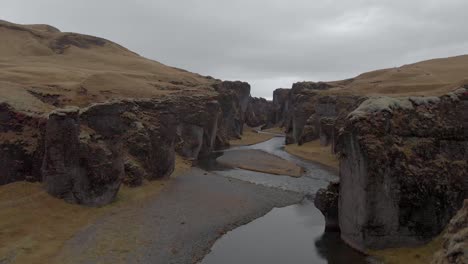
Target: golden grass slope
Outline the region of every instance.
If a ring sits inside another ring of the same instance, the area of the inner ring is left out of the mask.
[[[447,93],[462,84],[468,83],[468,55],[462,55],[460,56],[428,60],[395,68],[384,69],[368,72],[351,79],[333,82],[328,82],[336,87],[324,93],[344,93],[366,95],[370,96],[375,95],[400,96],[417,95],[432,95],[439,96]]]
[[[151,98],[181,90],[193,92],[207,92],[212,91],[211,86],[216,80],[165,65],[142,57],[113,42],[101,38],[73,33],[64,33],[48,25],[19,25],[0,20],[0,78],[0,101],[21,103],[14,106],[24,110],[35,112],[46,112],[53,108],[68,105],[86,106],[90,103],[122,98]]]

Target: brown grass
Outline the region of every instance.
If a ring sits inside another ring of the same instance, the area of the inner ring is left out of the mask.
[[[376,257],[384,263],[387,264],[404,264],[408,263],[415,264],[426,264],[430,263],[435,253],[442,248],[443,240],[443,235],[440,235],[429,243],[425,245],[417,247],[405,248],[399,248],[382,250],[369,252],[372,255]]]
[[[190,90],[190,92],[204,92],[213,91],[210,87],[214,80],[189,72],[167,66],[140,56],[110,41],[85,35],[65,33],[49,30],[45,25],[19,25],[0,21],[0,83],[0,101],[10,102],[20,110],[43,112],[48,112],[53,106],[42,103],[39,99],[31,95],[28,90],[40,93],[59,96],[60,103],[67,105],[85,106],[91,103],[120,98],[150,98],[180,90]]]
[[[394,68],[385,69],[364,73],[350,80],[330,82],[338,87],[322,93],[342,93],[369,95],[406,96],[413,95],[430,95],[439,96],[451,91],[462,83],[468,83],[468,55],[429,60]]]
[[[145,182],[143,186],[135,188],[122,187],[117,196],[117,201],[108,206],[100,208],[93,208],[70,204],[51,196],[44,192],[39,183],[18,182],[6,185],[0,187],[0,260],[10,260],[14,263],[48,263],[67,240],[71,238],[77,231],[91,224],[101,216],[118,211],[126,210],[145,203],[147,199],[154,198],[170,180],[161,180],[150,182]],[[190,168],[190,163],[178,157],[176,163],[176,170],[172,176],[178,176]]]
[[[339,169],[339,162],[336,156],[331,153],[330,146],[324,146],[320,145],[319,139],[314,141],[308,142],[300,146],[296,145],[297,144],[286,145],[285,148],[286,151],[291,154],[310,161],[316,162],[321,164],[335,169]]]
[[[244,129],[243,134],[241,139],[232,140],[230,141],[230,145],[235,146],[245,146],[257,144],[268,140],[274,137],[275,137],[275,135],[262,133],[258,133],[254,128],[251,128],[245,125]]]
[[[285,128],[278,127],[274,127],[272,128],[261,130],[264,132],[272,133],[280,135],[284,135],[285,133]]]

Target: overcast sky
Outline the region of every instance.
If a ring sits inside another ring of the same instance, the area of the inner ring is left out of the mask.
[[[172,66],[223,79],[248,81],[252,86],[252,96],[271,97],[272,90],[281,87],[290,87],[293,82],[305,80],[320,81],[343,79],[374,69],[393,67],[426,59],[464,54],[468,54],[468,0],[259,0],[126,0],[0,0],[0,19],[18,23],[46,23],[65,31],[77,32],[103,37],[116,42],[144,56]]]

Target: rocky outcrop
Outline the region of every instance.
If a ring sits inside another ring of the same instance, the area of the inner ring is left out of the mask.
[[[291,89],[280,88],[273,91],[273,111],[272,118],[270,122],[272,126],[284,127],[287,123],[287,119],[289,108],[289,97],[290,91]]]
[[[341,116],[346,115],[357,107],[363,100],[361,96],[343,95],[328,95],[321,93],[321,91],[334,87],[326,83],[321,83],[304,82],[300,83],[295,83],[290,93],[288,102],[289,108],[287,120],[287,127],[286,144],[298,143],[300,144],[321,138],[321,132],[326,133],[323,137],[328,139],[323,142],[333,144],[336,140],[337,131],[340,127],[334,125],[335,129],[331,132],[329,127],[330,119],[334,120]],[[329,119],[327,121],[322,122],[323,118]]]
[[[467,170],[468,140],[467,128],[468,94],[466,89],[462,88],[450,94],[440,97],[409,97],[400,99],[387,97],[372,98],[365,101],[346,118],[345,125],[339,136],[337,148],[340,156],[340,172],[339,223],[342,237],[347,243],[360,250],[417,245],[428,241],[440,233],[460,207],[468,192]]]
[[[79,109],[75,108],[54,111],[50,114],[46,129],[45,144],[45,151],[42,169],[43,181],[46,191],[52,195],[70,202],[94,206],[104,205],[114,200],[124,175],[124,167],[122,151],[122,141],[112,135],[105,135],[87,134],[81,133],[81,123]],[[108,120],[103,120],[103,124],[109,124]]]
[[[443,236],[444,241],[443,244],[443,248],[435,254],[433,259],[432,264],[464,264],[468,263],[468,200],[465,200],[463,207],[459,211],[452,219],[447,227],[446,232]]]
[[[42,161],[43,143],[41,131],[43,130],[45,123],[45,118],[39,115],[18,111],[6,103],[0,103],[0,185],[7,184],[12,182],[25,180],[32,181],[36,181],[40,180],[40,169]]]
[[[251,97],[247,108],[245,122],[248,126],[253,127],[268,125],[272,118],[273,108],[273,103],[263,98],[259,98]]]
[[[228,145],[229,139],[235,139],[241,137],[245,120],[245,115],[249,103],[250,95],[250,86],[248,83],[237,81],[233,82],[229,81],[224,81],[214,85],[214,89],[218,92],[217,101],[219,102],[222,112],[222,117],[220,122],[216,139],[216,145],[219,149]]]
[[[309,118],[314,112],[315,102],[315,98],[318,94],[318,89],[314,89],[313,83],[294,83],[289,95],[288,104],[289,108],[288,115],[286,118],[287,122],[286,127],[286,144],[298,143],[302,136],[304,127],[306,124],[306,122]],[[322,85],[318,84],[317,87],[322,87]]]
[[[175,152],[188,159],[196,159],[211,152],[214,148],[229,145],[229,140],[241,136],[250,97],[250,87],[248,83],[223,81],[167,66],[144,58],[115,43],[101,38],[73,33],[63,33],[49,26],[41,25],[21,25],[0,21],[0,25],[7,44],[0,52],[8,55],[8,68],[34,68],[37,74],[27,74],[21,78],[15,78],[17,74],[5,68],[1,69],[0,98],[0,184],[26,180],[43,180],[45,189],[53,195],[72,202],[94,206],[99,206],[112,201],[122,183],[132,186],[141,185],[144,181],[157,179],[168,176],[174,171]],[[39,56],[41,63],[24,60],[24,56]],[[82,68],[88,69],[87,74],[82,74]],[[101,56],[96,60],[97,49]],[[74,105],[80,108],[66,108]],[[65,67],[67,75],[62,74]],[[75,58],[80,58],[78,65]]]
[[[176,152],[187,159],[196,159],[211,152],[219,142],[224,146],[232,136],[241,134],[242,126],[235,125],[244,119],[248,104],[243,109],[243,102],[248,84],[238,82],[220,89],[222,93],[211,92],[188,95],[181,92],[168,95],[159,99],[144,99],[118,100],[94,104],[85,108],[72,108],[58,109],[50,113],[48,118],[31,117],[2,103],[1,125],[2,147],[0,153],[0,164],[6,168],[0,178],[5,183],[28,179],[42,179],[46,190],[53,195],[71,202],[93,206],[100,206],[113,201],[122,183],[132,186],[139,186],[146,180],[153,180],[169,176],[173,172]],[[223,113],[222,102],[228,111]],[[11,135],[13,140],[6,140]]]
[[[325,228],[326,231],[339,231],[338,211],[339,191],[339,182],[331,182],[326,189],[320,189],[316,194],[314,201],[315,206],[321,211],[325,218],[326,225]]]
[[[320,124],[319,125],[319,134],[320,144],[324,146],[331,145],[329,144],[334,145],[335,140],[337,137],[335,122],[336,119],[331,117],[324,117],[319,120]]]

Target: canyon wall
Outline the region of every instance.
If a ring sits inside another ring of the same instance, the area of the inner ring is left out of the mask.
[[[290,91],[291,89],[280,88],[273,91],[273,111],[271,121],[271,126],[285,127],[288,122],[287,123],[287,118],[289,110],[289,97]]]
[[[8,170],[3,170],[0,175],[0,184],[24,180],[43,181],[44,187],[50,194],[70,202],[100,207],[113,201],[122,183],[132,186],[139,186],[146,180],[153,180],[169,176],[173,172],[176,152],[187,159],[195,159],[208,154],[217,147],[227,146],[230,140],[241,135],[250,96],[250,87],[247,83],[237,82],[221,82],[216,85],[217,92],[189,94],[181,91],[156,99],[139,99],[117,100],[101,103],[96,103],[84,108],[71,107],[55,110],[47,115],[37,115],[27,114],[17,110],[5,103],[1,104],[0,119],[1,136],[0,165]]]
[[[468,263],[468,200],[465,200],[463,206],[450,222],[444,233],[443,238],[443,242],[442,249],[435,253],[432,263],[430,264],[461,264]]]
[[[300,145],[313,140],[320,139],[323,145],[335,144],[337,136],[337,132],[342,126],[341,122],[334,122],[339,118],[345,116],[359,105],[365,98],[364,96],[346,95],[334,95],[324,94],[323,91],[334,87],[329,84],[320,82],[316,83],[312,82],[301,82],[293,84],[290,90],[282,90],[276,90],[281,103],[275,105],[279,111],[275,112],[275,116],[279,117],[278,123],[281,119],[286,127],[286,144],[292,144],[296,143]],[[285,96],[286,91],[288,93],[286,101]]]
[[[265,126],[269,126],[271,123],[273,112],[273,102],[267,100],[262,98],[251,97],[249,101],[248,107],[246,112],[245,121],[246,124],[251,127]]]
[[[428,241],[440,233],[459,208],[468,194],[467,160],[468,154],[468,92],[464,87],[448,95],[440,97],[407,97],[398,99],[387,97],[372,98],[365,101],[346,118],[345,125],[339,136],[337,148],[340,158],[339,221],[342,237],[347,243],[360,250],[417,245]]]
[[[214,85],[214,88],[218,93],[217,99],[220,105],[222,112],[222,116],[217,135],[216,142],[216,147],[221,148],[228,146],[229,139],[237,138],[241,137],[245,120],[245,114],[249,105],[250,95],[250,85],[247,83],[238,81],[234,82],[229,81],[225,81]]]
[[[3,101],[0,106],[0,185],[7,184],[12,182],[25,180],[34,181],[40,180],[41,176],[40,171],[43,153],[43,133],[46,121],[45,116],[18,111],[10,105]]]

